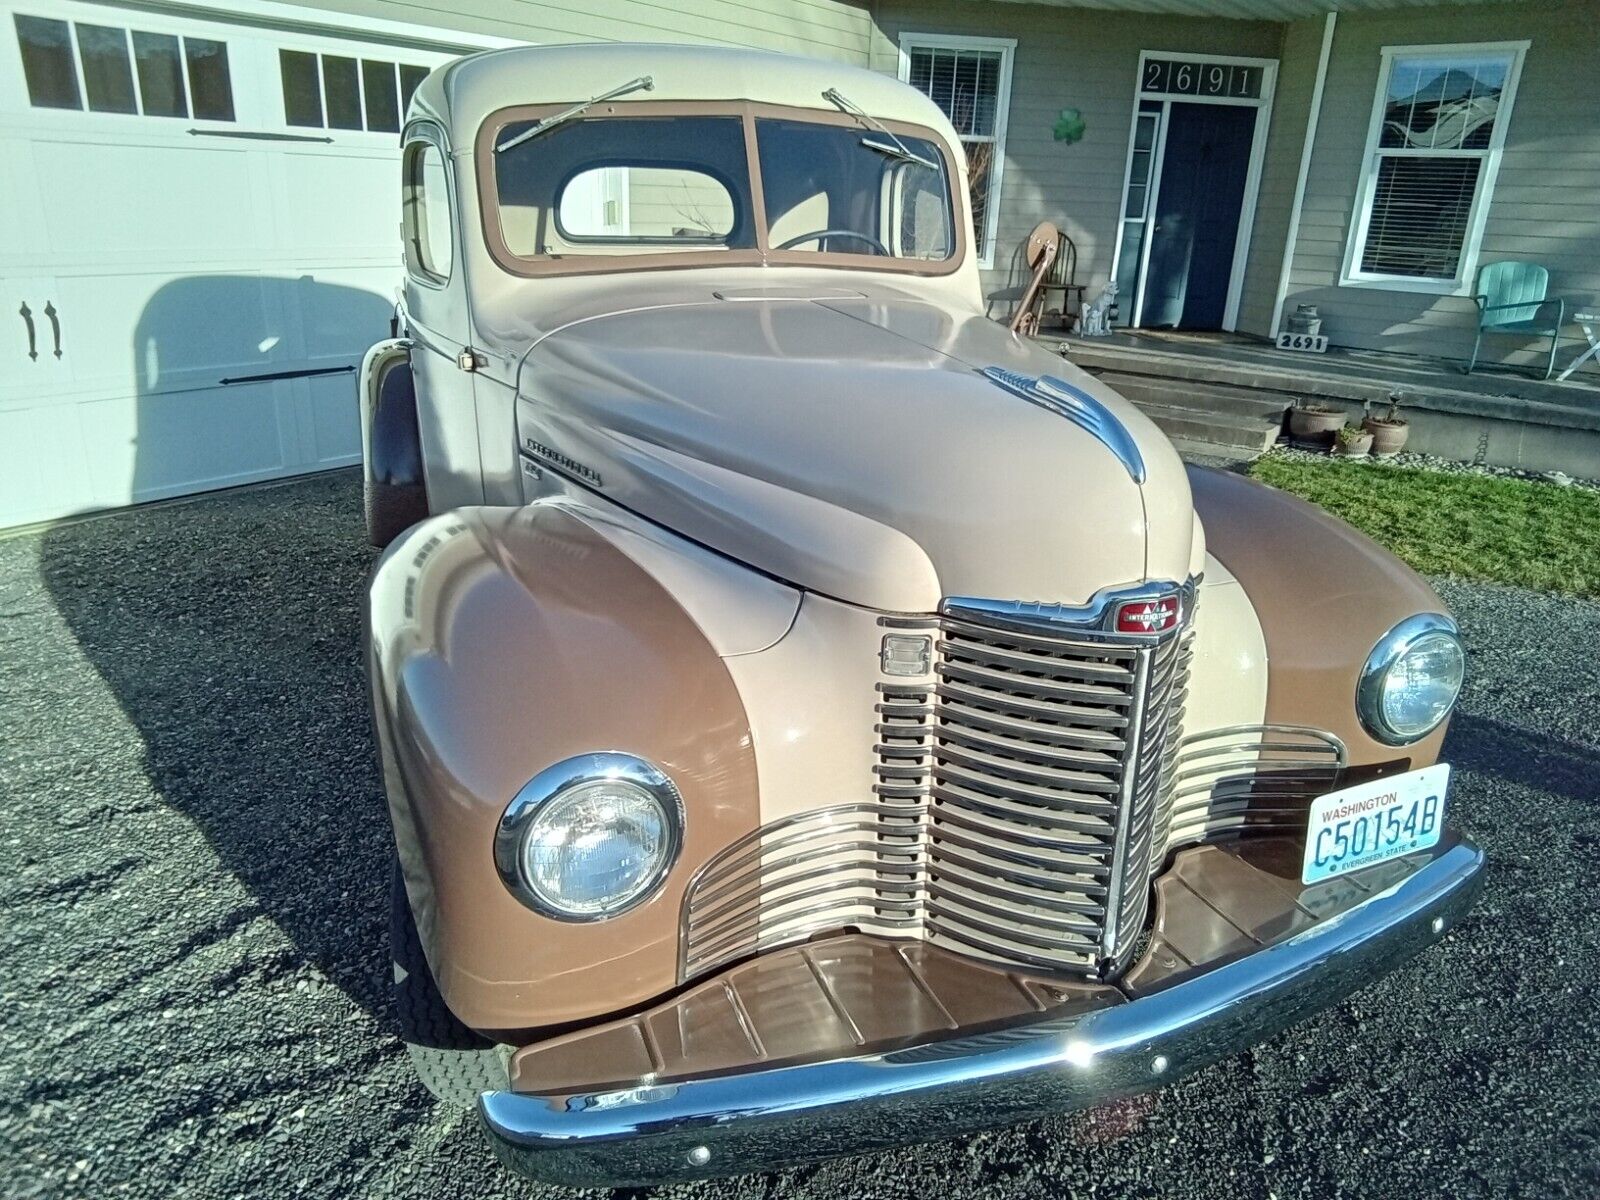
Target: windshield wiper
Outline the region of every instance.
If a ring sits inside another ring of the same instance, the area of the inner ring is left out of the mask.
[[[546,118],[541,119],[522,132],[495,146],[495,153],[502,153],[526,142],[574,118],[596,104],[638,91],[653,91],[653,77],[645,76],[637,78]]]
[[[939,170],[938,164],[910,150],[900,138],[854,103],[849,100],[836,88],[831,88],[823,92],[823,97],[845,112],[855,116],[864,123],[884,134],[894,145],[887,145],[869,137],[862,139],[860,144],[868,148],[932,170]]]

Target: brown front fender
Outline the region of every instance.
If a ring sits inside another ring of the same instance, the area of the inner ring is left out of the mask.
[[[377,732],[395,838],[427,959],[450,1008],[466,1024],[482,1031],[520,1030],[597,1017],[640,1004],[677,984],[679,907],[685,883],[698,864],[754,827],[758,819],[754,756],[743,706],[722,660],[693,620],[655,578],[569,506],[538,504],[519,509],[467,508],[430,519],[404,534],[379,561],[369,596],[369,665]],[[569,757],[593,751],[622,751],[655,763],[674,781],[686,814],[682,854],[660,890],[641,906],[604,922],[568,923],[540,915],[518,901],[499,879],[493,857],[494,829],[511,798],[538,771]]]
[[[1268,677],[1265,720],[1270,724],[1306,725],[1332,733],[1344,740],[1350,767],[1384,767],[1384,773],[1429,765],[1437,760],[1446,725],[1415,744],[1399,748],[1376,741],[1360,723],[1356,710],[1357,683],[1366,659],[1380,638],[1402,619],[1424,612],[1449,614],[1444,602],[1415,571],[1351,526],[1302,499],[1230,473],[1190,466],[1189,475],[1195,506],[1205,529],[1208,551],[1238,579],[1260,620],[1266,646]]]

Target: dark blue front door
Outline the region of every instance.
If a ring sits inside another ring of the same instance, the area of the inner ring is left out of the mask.
[[[1253,107],[1177,102],[1170,107],[1140,325],[1203,330],[1223,326],[1257,110]]]

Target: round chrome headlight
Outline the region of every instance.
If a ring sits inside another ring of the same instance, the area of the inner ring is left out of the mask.
[[[550,917],[587,922],[615,916],[640,904],[655,892],[676,858],[682,839],[682,802],[674,786],[664,773],[648,762],[620,753],[595,753],[568,759],[542,771],[520,790],[507,809],[496,831],[495,860],[503,881],[522,903]]]
[[[1464,655],[1454,622],[1440,614],[1418,614],[1399,623],[1380,640],[1367,661],[1358,684],[1357,705],[1362,723],[1376,739],[1392,745],[1408,744],[1425,736],[1445,720],[1455,703],[1464,677]]]

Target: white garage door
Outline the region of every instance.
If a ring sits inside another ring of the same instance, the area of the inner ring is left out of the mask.
[[[399,274],[398,130],[405,102],[425,71],[468,47],[460,35],[376,42],[322,29],[312,33],[60,0],[0,0],[0,410],[0,527],[336,466],[360,460],[353,374],[367,345],[386,334]]]

